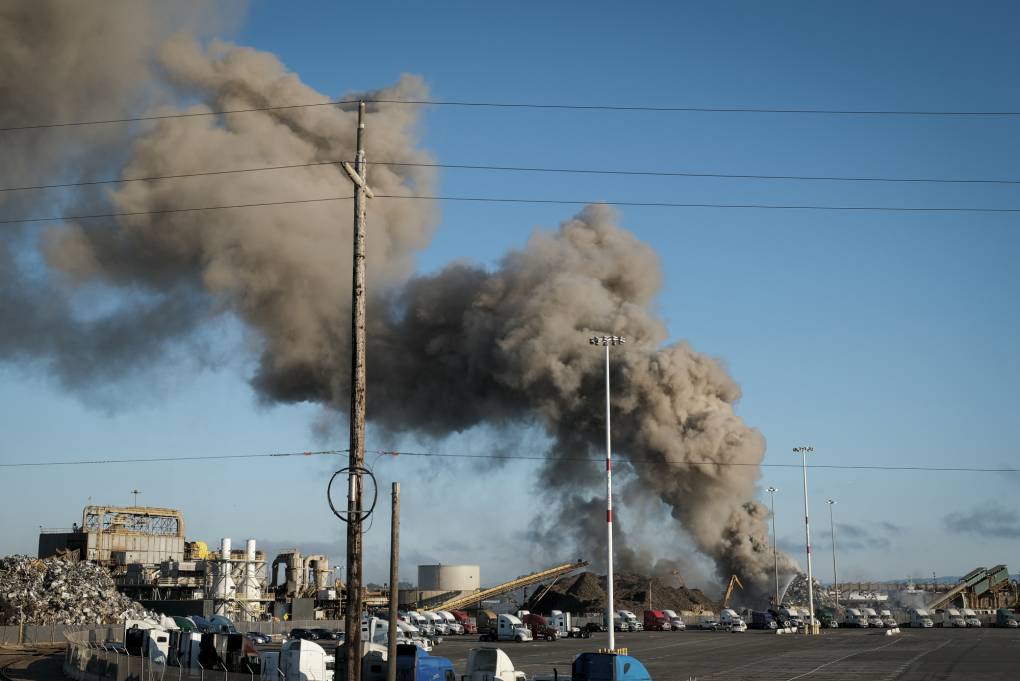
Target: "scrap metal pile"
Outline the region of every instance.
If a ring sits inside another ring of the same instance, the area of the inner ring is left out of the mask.
[[[0,625],[74,625],[118,623],[130,618],[141,618],[147,613],[142,606],[116,591],[112,578],[106,568],[87,562],[80,562],[59,558],[39,560],[23,554],[0,558]]]
[[[783,597],[784,604],[807,605],[809,600],[808,596],[807,577],[805,573],[799,573],[791,582],[787,588]],[[827,589],[824,588],[817,579],[813,579],[813,596],[815,607],[833,607],[835,602]]]
[[[648,606],[650,588],[652,605],[656,609],[667,608],[679,612],[689,611],[700,612],[707,610],[714,611],[719,606],[699,590],[669,585],[659,579],[635,574],[619,573],[614,578],[614,601],[617,608],[627,608],[639,613]],[[535,612],[548,612],[554,609],[575,613],[601,612],[606,602],[606,576],[598,576],[591,572],[583,572],[578,575],[560,580],[544,593],[542,589],[537,590],[527,602],[524,607]]]

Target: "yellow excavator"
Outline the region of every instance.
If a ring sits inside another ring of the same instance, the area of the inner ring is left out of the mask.
[[[722,608],[728,608],[733,592],[735,585],[742,590],[744,589],[743,585],[737,575],[733,574],[730,580],[723,599]]]

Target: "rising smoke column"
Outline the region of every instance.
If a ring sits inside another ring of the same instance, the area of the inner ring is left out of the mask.
[[[663,346],[666,330],[653,311],[653,300],[660,288],[659,260],[649,247],[616,225],[614,212],[595,204],[552,232],[538,231],[523,250],[508,254],[494,273],[462,265],[410,281],[392,307],[393,316],[373,327],[369,372],[373,419],[393,430],[414,430],[438,435],[482,423],[537,422],[555,440],[538,481],[552,493],[547,498],[564,499],[560,512],[551,512],[566,527],[555,531],[555,538],[567,537],[596,552],[605,530],[601,504],[603,423],[598,405],[603,394],[602,353],[587,345],[587,336],[605,332],[626,334],[631,342],[613,355],[614,448],[625,458],[641,484],[627,486],[632,492],[657,495],[703,553],[714,560],[720,576],[738,573],[752,596],[771,593],[773,559],[768,540],[767,509],[754,499],[765,440],[733,412],[741,390],[718,362],[681,342]],[[788,573],[797,568],[785,555],[779,568]],[[625,565],[634,548],[621,547]]]
[[[740,389],[716,361],[682,343],[664,345],[667,334],[652,305],[661,285],[658,260],[651,249],[619,226],[610,209],[592,205],[554,231],[537,231],[523,249],[508,254],[494,271],[458,263],[433,276],[413,277],[415,254],[427,244],[437,222],[434,208],[421,201],[376,199],[369,216],[369,416],[375,424],[395,433],[415,433],[438,437],[483,424],[509,428],[539,425],[554,441],[538,482],[564,501],[563,528],[546,528],[594,558],[602,545],[604,515],[572,511],[601,508],[602,355],[587,344],[587,335],[606,332],[624,333],[632,341],[614,356],[614,446],[637,483],[624,487],[622,506],[639,494],[658,497],[723,578],[734,572],[757,594],[772,590],[765,508],[754,500],[764,440],[733,413]],[[165,355],[167,339],[187,338],[224,313],[240,319],[259,339],[252,387],[267,402],[313,401],[345,411],[349,379],[350,202],[325,202],[244,210],[139,216],[61,226],[46,233],[41,246],[50,270],[79,288],[97,284],[127,293],[123,308],[96,318],[80,318],[62,289],[28,278],[4,252],[0,264],[5,285],[0,308],[7,332],[0,357],[45,361],[66,386],[83,390]],[[166,120],[144,127],[125,150],[124,177],[266,165],[333,161],[353,156],[354,111],[320,107]],[[191,112],[327,101],[267,53],[216,41],[205,48],[187,34],[156,42],[158,53],[133,55],[156,65],[157,83],[127,77],[112,103],[126,103],[148,88],[183,93],[197,101]],[[294,170],[123,184],[104,198],[118,212],[333,196],[349,192],[349,181],[334,164]],[[372,104],[368,121],[370,161],[423,162],[431,159],[415,146],[416,107]],[[379,194],[429,193],[435,180],[428,170],[371,165],[370,182]],[[421,80],[406,76],[379,99],[421,99],[427,95]],[[622,541],[619,556],[635,567],[649,552]],[[100,145],[82,152],[99,166],[109,147]],[[34,309],[33,324],[11,323]],[[0,92],[10,91],[11,74],[2,75]],[[783,571],[795,569],[783,556]]]

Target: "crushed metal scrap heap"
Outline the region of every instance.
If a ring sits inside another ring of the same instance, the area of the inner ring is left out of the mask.
[[[63,625],[108,624],[145,616],[145,611],[142,606],[117,592],[110,574],[102,566],[59,558],[39,560],[22,554],[0,558],[0,625]]]
[[[783,601],[787,604],[806,605],[808,602],[807,576],[803,573],[799,573],[789,584],[784,594]],[[835,602],[827,589],[826,590],[816,578],[813,582],[813,593],[814,603],[816,607],[831,607],[835,606]]]

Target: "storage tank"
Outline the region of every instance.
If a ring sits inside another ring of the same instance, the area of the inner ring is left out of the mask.
[[[480,567],[476,565],[418,565],[418,589],[424,591],[437,591],[441,592],[456,591],[465,591],[472,592],[480,589]]]

